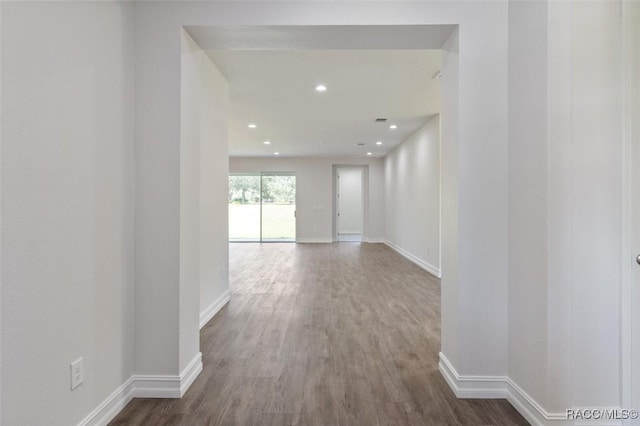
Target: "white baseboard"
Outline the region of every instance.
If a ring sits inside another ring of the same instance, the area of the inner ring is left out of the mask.
[[[106,425],[134,398],[181,398],[195,380],[202,370],[202,354],[199,352],[184,370],[178,376],[166,375],[132,375],[125,383],[119,387],[85,418],[77,426],[102,426]]]
[[[297,238],[295,243],[334,243],[333,238]]]
[[[506,388],[505,383],[506,377],[493,376],[460,376],[455,369],[444,355],[440,352],[439,370],[457,397],[464,399],[468,398],[483,399],[506,399]]]
[[[202,353],[199,351],[196,355],[180,374],[180,379],[179,388],[180,392],[179,397],[181,398],[191,386],[203,369],[202,357]]]
[[[385,243],[385,239],[383,238],[369,237],[371,238],[367,238],[363,239],[363,242],[372,243]]]
[[[586,424],[604,426],[614,426],[622,424],[617,420],[582,423],[578,421],[568,420],[565,413],[549,413],[533,398],[507,376],[463,376],[458,373],[444,354],[440,353],[439,370],[447,383],[457,397],[463,399],[505,399],[531,424],[535,426],[558,426]]]
[[[78,424],[78,426],[99,426],[106,425],[130,402],[133,397],[134,389],[134,377],[132,376],[119,387],[111,394],[97,407]]]
[[[228,289],[224,293],[215,300],[206,308],[200,313],[200,330],[230,301],[230,293]]]
[[[401,255],[435,276],[438,278],[441,278],[441,270],[417,257],[405,250],[396,245],[388,240],[384,240],[383,243],[397,252]]]

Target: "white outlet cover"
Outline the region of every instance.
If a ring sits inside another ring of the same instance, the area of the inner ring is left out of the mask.
[[[81,357],[71,363],[70,367],[71,381],[71,390],[75,389],[82,384],[84,379],[83,374],[83,358]]]

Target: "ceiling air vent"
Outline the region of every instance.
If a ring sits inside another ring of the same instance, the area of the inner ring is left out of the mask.
[[[365,143],[358,143],[355,145],[360,146],[365,146]]]
[[[377,118],[376,117],[375,122],[386,122],[387,120],[387,118]]]

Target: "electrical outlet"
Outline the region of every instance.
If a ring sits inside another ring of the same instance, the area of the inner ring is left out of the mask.
[[[71,390],[75,389],[82,384],[84,379],[83,376],[83,358],[81,357],[76,360],[72,362],[70,366],[71,380]]]

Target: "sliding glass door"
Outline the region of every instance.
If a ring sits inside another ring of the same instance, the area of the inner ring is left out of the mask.
[[[296,185],[296,179],[295,174],[282,172],[272,173],[229,174],[229,240],[236,242],[242,241],[265,242],[295,241],[296,225],[295,211]]]

